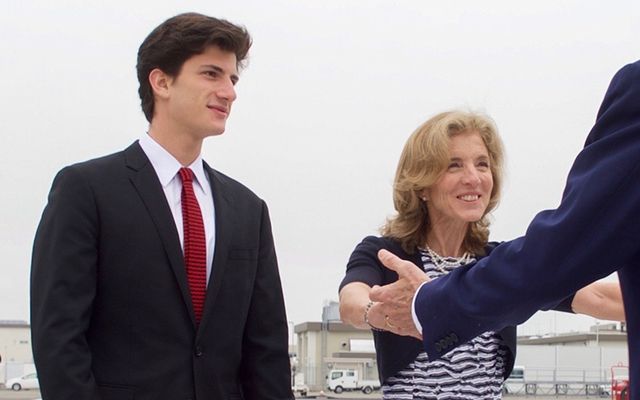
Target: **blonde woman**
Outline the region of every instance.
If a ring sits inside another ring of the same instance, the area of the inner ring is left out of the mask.
[[[512,370],[516,352],[516,328],[512,326],[497,332],[486,332],[466,343],[457,343],[455,336],[442,345],[453,349],[439,360],[429,360],[419,340],[408,336],[400,336],[387,331],[394,324],[379,313],[369,312],[378,305],[368,300],[371,286],[393,283],[398,275],[383,266],[377,258],[378,250],[385,249],[421,267],[428,278],[436,279],[456,268],[470,268],[475,261],[491,252],[497,243],[489,243],[488,215],[498,204],[502,184],[503,164],[503,147],[494,124],[487,116],[467,112],[451,111],[436,115],[420,126],[410,137],[404,147],[395,176],[393,199],[397,214],[384,225],[381,237],[368,236],[356,247],[348,263],[346,275],[340,286],[340,309],[342,320],[357,327],[373,329],[384,399],[434,398],[501,399],[503,382]],[[564,300],[556,310],[588,312],[598,309],[602,317],[624,317],[617,285],[593,284]],[[595,307],[606,303],[607,309]],[[501,286],[496,281],[496,291]]]

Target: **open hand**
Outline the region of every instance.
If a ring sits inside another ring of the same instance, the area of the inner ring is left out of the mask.
[[[399,335],[416,337],[421,340],[422,336],[417,330],[413,321],[411,311],[414,294],[423,283],[430,280],[421,269],[411,262],[400,258],[385,249],[378,251],[378,257],[384,266],[398,273],[398,278],[397,282],[382,286],[374,286],[370,293],[370,300],[379,303],[369,311],[370,318],[379,321],[384,321],[383,329],[390,331]]]

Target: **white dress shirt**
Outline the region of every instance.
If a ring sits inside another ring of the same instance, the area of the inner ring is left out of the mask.
[[[423,282],[418,288],[414,294],[412,301],[412,305],[411,309],[412,317],[414,324],[417,330],[421,335],[422,333],[422,326],[417,316],[417,314],[415,308],[415,304],[418,292],[419,292],[424,285],[425,284],[429,282]]]
[[[183,166],[165,149],[146,133],[140,138],[139,143],[151,163],[162,186],[178,232],[181,246],[184,252],[184,238],[181,197],[182,187],[182,182],[178,172]],[[215,211],[211,187],[208,175],[204,170],[202,158],[199,154],[195,161],[190,165],[185,167],[192,169],[194,175],[193,188],[202,213],[206,240],[206,274],[208,287],[210,278],[215,247]]]

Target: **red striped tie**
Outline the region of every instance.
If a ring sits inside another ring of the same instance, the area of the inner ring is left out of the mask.
[[[201,211],[193,189],[193,172],[188,168],[181,168],[179,171],[183,184],[181,197],[184,235],[184,257],[192,302],[196,320],[196,324],[200,322],[204,305],[206,289],[206,240],[204,226]]]

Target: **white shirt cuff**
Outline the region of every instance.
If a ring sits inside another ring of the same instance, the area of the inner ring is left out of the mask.
[[[417,315],[415,309],[415,303],[417,295],[424,284],[429,283],[427,282],[423,282],[418,288],[414,294],[412,302],[411,312],[412,314],[412,318],[415,326],[419,333],[422,334],[422,327],[420,321],[418,320]]]

